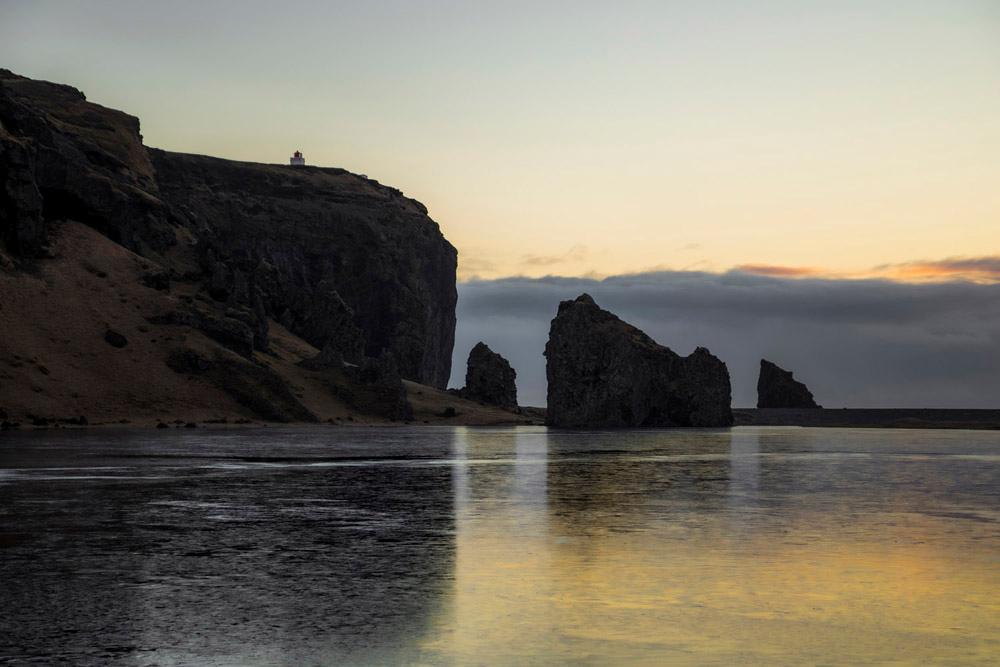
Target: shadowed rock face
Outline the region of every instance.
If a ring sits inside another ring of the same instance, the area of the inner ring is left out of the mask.
[[[559,427],[591,427],[678,426],[717,427],[732,425],[730,378],[726,365],[704,348],[697,348],[689,357],[682,357],[655,342],[643,332],[597,306],[589,295],[585,294],[574,300],[560,303],[558,314],[552,322],[546,347],[548,390],[547,424]]]
[[[138,118],[88,102],[82,92],[72,87],[24,78],[0,69],[0,225],[9,251],[34,257],[46,243],[46,223],[66,218],[86,223],[134,252],[164,248],[173,241],[165,205],[159,198],[153,168],[142,144]]]
[[[68,219],[82,222],[129,249],[160,264],[165,272],[161,281],[165,288],[171,279],[199,283],[216,304],[212,317],[240,320],[252,334],[253,349],[267,349],[269,317],[320,349],[332,347],[353,363],[391,353],[402,377],[443,388],[449,380],[455,323],[457,254],[423,206],[394,189],[343,170],[244,163],[145,148],[136,117],[91,103],[75,88],[23,78],[0,69],[0,242],[18,260],[43,255],[49,226]]]
[[[198,237],[199,260],[212,285],[214,298],[258,307],[318,348],[334,345],[349,362],[360,362],[363,357],[377,358],[386,350],[394,356],[402,377],[438,387],[446,386],[450,373],[455,321],[457,255],[421,204],[373,181],[336,169],[255,164],[150,150],[160,187],[182,224]]]
[[[819,408],[806,385],[794,379],[792,372],[783,369],[768,360],[762,359],[760,363],[760,372],[757,386],[758,398],[757,408]]]
[[[463,397],[512,410],[517,410],[516,379],[516,372],[505,358],[493,351],[484,342],[480,342],[471,350],[468,360],[466,379],[466,385],[460,393]]]

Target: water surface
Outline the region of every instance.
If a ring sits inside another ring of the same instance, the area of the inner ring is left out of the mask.
[[[42,432],[0,436],[0,664],[222,665],[841,664],[995,664],[1000,658],[1000,432],[758,428],[706,431],[549,432],[542,428],[314,428],[296,429]]]

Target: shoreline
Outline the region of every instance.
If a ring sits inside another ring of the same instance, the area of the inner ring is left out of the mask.
[[[1000,430],[1000,409],[928,408],[825,408],[803,409],[763,408],[733,408],[735,426],[792,426],[830,428],[889,428],[912,429],[959,429]]]
[[[889,408],[783,409],[733,408],[734,427],[749,426],[803,427],[812,428],[872,428],[1000,430],[1000,409]],[[226,430],[243,428],[290,427],[401,427],[446,426],[544,426],[544,408],[522,407],[520,413],[508,412],[501,416],[496,409],[483,414],[459,413],[450,418],[435,414],[435,419],[416,419],[408,421],[392,421],[366,418],[329,420],[314,422],[277,422],[240,418],[229,420],[216,419],[203,421],[174,419],[169,421],[151,420],[145,418],[113,420],[82,424],[73,419],[51,420],[44,424],[27,421],[11,427],[10,421],[4,424],[3,432],[21,432],[55,430],[114,429],[170,430],[183,429],[192,430],[199,429]],[[582,429],[555,429],[570,431]]]

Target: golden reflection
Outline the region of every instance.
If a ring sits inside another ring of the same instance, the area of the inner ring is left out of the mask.
[[[995,523],[965,519],[957,532],[952,518],[903,511],[889,504],[880,512],[862,511],[851,517],[849,529],[811,504],[775,504],[766,497],[763,480],[774,471],[753,433],[718,434],[729,455],[675,465],[668,460],[633,464],[627,456],[595,461],[546,458],[546,433],[521,430],[478,432],[472,429],[456,434],[455,453],[461,459],[455,479],[457,549],[453,605],[436,623],[424,650],[466,664],[739,664],[988,663],[1000,649],[1000,569],[997,565]]]

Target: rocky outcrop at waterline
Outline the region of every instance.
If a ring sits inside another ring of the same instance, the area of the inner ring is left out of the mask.
[[[458,392],[465,398],[511,410],[517,410],[516,372],[505,358],[491,349],[483,342],[479,342],[471,350],[468,359],[465,387]]]
[[[758,399],[757,408],[820,408],[805,384],[794,379],[792,371],[788,371],[765,359],[761,359],[759,376],[757,386]]]
[[[730,378],[726,364],[700,346],[689,356],[683,357],[658,344],[640,330],[599,307],[589,295],[584,294],[575,299],[560,303],[557,316],[552,320],[548,342],[546,346],[548,393],[547,424],[558,427],[613,427],[668,426],[716,427],[732,425]]]

